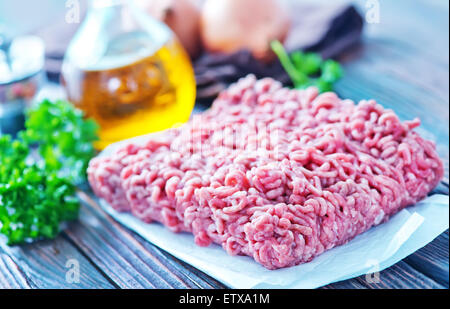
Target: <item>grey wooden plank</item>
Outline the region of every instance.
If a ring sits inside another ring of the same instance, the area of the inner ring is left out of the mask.
[[[194,272],[168,254],[144,240],[139,236],[125,228],[110,217],[102,210],[95,200],[86,194],[80,192],[79,196],[83,203],[79,223],[71,225],[66,231],[67,235],[96,265],[100,269],[120,288],[210,288],[221,287],[220,283],[202,273]]]
[[[404,261],[415,269],[444,286],[444,287],[449,288],[449,235],[448,230],[442,234],[429,244],[406,258]]]
[[[365,275],[360,277],[339,282],[328,285],[322,288],[329,289],[346,289],[400,288],[449,288],[449,248],[448,250],[449,239],[448,230],[432,242],[423,248],[414,253],[402,261],[380,273],[380,283],[374,283],[367,282]]]
[[[442,285],[413,268],[404,262],[402,261],[389,268],[380,272],[378,278],[372,275],[367,276],[365,275],[355,278],[331,284],[322,288],[325,289],[442,289],[446,287]]]
[[[449,195],[449,186],[446,180],[442,180],[437,186],[431,193],[432,194],[438,194]]]
[[[3,239],[0,243],[0,250],[1,254],[0,265],[0,281],[2,286],[14,288],[39,288],[43,289],[50,288],[68,288],[72,289],[89,288],[112,288],[113,286],[84,256],[61,235],[53,240],[44,240],[30,244],[8,247]],[[75,273],[75,277],[70,275]],[[79,281],[77,278],[79,273]]]
[[[367,280],[365,275],[351,280],[356,280],[366,288],[371,289],[443,289],[445,287],[437,282],[418,271],[403,261],[401,261],[387,269],[384,270],[379,273],[379,281],[375,280]]]
[[[19,267],[8,255],[4,253],[0,253],[0,289],[26,289],[31,288],[30,284],[27,281],[27,279],[23,273],[19,268]]]
[[[162,252],[167,255],[171,257],[171,258],[174,262],[179,264],[180,269],[186,273],[186,275],[196,282],[205,282],[208,286],[205,285],[205,287],[215,289],[225,289],[229,288],[229,287],[220,282],[213,278],[207,275],[201,271],[190,265],[181,260],[178,259],[163,251]]]
[[[378,1],[380,5],[380,23],[376,24],[366,24],[366,34],[370,37],[380,37],[397,42],[405,42],[412,47],[408,49],[413,52],[416,51],[430,60],[446,62],[448,67],[449,35],[449,20],[448,16],[449,8],[448,1],[432,0],[416,0],[412,2],[409,0],[396,0],[394,1]],[[356,0],[354,1],[359,7],[361,12],[365,14],[367,10],[366,6],[367,0]]]

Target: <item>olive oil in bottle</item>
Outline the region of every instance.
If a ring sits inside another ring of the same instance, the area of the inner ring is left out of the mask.
[[[126,1],[116,0],[94,0],[83,24],[70,45],[65,58],[62,71],[62,82],[66,89],[68,98],[73,104],[84,111],[88,117],[94,118],[100,125],[100,140],[96,146],[101,149],[114,142],[135,136],[162,130],[186,122],[189,118],[195,102],[195,81],[192,66],[187,54],[173,33],[164,25],[141,12]]]

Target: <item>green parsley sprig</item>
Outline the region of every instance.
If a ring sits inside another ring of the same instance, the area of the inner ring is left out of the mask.
[[[44,100],[34,109],[30,110],[27,114],[27,119],[25,125],[26,129],[22,135],[24,141],[28,144],[37,144],[39,153],[44,162],[45,168],[49,171],[53,171],[58,170],[58,175],[67,177],[77,184],[85,180],[87,167],[90,159],[94,156],[95,152],[93,142],[97,140],[97,132],[98,126],[94,120],[90,119],[84,119],[82,111],[75,108],[68,102],[61,100],[54,102],[48,100]]]
[[[343,75],[343,69],[339,63],[331,59],[323,60],[320,55],[313,53],[306,53],[299,51],[288,54],[282,44],[278,41],[273,41],[271,44],[272,49],[278,57],[283,67],[291,78],[295,88],[303,89],[312,86],[316,86],[320,92],[333,91],[333,86]]]
[[[53,238],[59,233],[62,222],[73,220],[78,217],[79,204],[75,196],[77,184],[85,180],[87,163],[95,153],[92,142],[96,140],[97,125],[91,120],[84,120],[81,112],[65,101],[50,102],[46,100],[27,112],[26,129],[18,133],[18,137],[15,141],[8,135],[0,136],[0,233],[6,235],[9,245],[18,244],[44,238]]]

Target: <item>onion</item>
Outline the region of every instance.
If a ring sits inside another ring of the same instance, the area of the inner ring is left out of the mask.
[[[251,51],[255,58],[260,60],[269,61],[273,59],[274,55],[270,47],[270,41],[275,40],[284,41],[290,28],[290,18],[278,0],[205,0],[201,14],[201,35],[204,46],[209,52],[220,52],[225,53],[234,52],[241,49],[247,49]]]
[[[200,26],[199,22],[200,16],[200,10],[196,0],[141,0],[136,3],[143,8],[149,14],[168,25],[177,36],[181,43],[192,58],[198,57],[201,49],[200,34]]]

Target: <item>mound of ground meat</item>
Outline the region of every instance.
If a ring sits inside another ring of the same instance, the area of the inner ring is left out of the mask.
[[[192,118],[190,122],[182,126],[148,138],[145,143],[128,143],[111,155],[93,158],[88,169],[89,181],[95,193],[119,211],[129,212],[146,222],[159,221],[174,232],[188,231],[194,234],[197,245],[206,246],[213,242],[221,245],[230,255],[248,255],[267,268],[274,269],[291,266],[309,261],[326,250],[347,242],[355,236],[384,221],[403,208],[424,198],[436,185],[443,176],[443,164],[436,153],[434,144],[421,138],[413,129],[419,125],[419,120],[400,122],[393,111],[384,109],[373,100],[360,102],[356,106],[351,100],[340,100],[334,92],[318,94],[318,89],[292,90],[271,79],[256,80],[254,76],[248,76],[221,93],[209,110]]]

